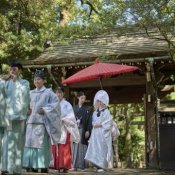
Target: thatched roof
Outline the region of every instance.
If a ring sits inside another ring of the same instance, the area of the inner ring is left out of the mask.
[[[26,61],[23,65],[41,65],[50,64],[52,65],[57,64],[61,65],[62,64],[81,63],[94,61],[98,57],[104,57],[108,56],[115,60],[120,59],[134,59],[152,57],[160,57],[168,55],[168,46],[167,42],[162,39],[159,34],[154,33],[150,33],[151,37],[149,37],[144,33],[140,33],[128,34],[123,36],[119,36],[116,34],[107,35],[95,37],[87,37],[82,39],[78,39],[74,41],[67,40],[65,43],[55,43],[50,47],[43,52],[39,57],[32,61]]]

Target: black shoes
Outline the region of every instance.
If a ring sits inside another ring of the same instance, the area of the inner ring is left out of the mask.
[[[26,168],[26,171],[29,172],[36,172],[37,174],[38,170],[39,169],[30,168]]]
[[[30,168],[26,168],[27,173],[28,172],[32,172],[37,173],[39,172],[38,169]],[[41,168],[41,173],[48,173],[48,168]]]
[[[1,175],[7,175],[8,173],[8,171],[1,171]]]
[[[1,175],[21,175],[21,173],[10,173],[7,171],[3,171],[2,170]]]
[[[63,169],[63,173],[68,173],[68,170],[67,169]]]
[[[41,168],[41,173],[48,173],[48,168]]]
[[[61,173],[68,173],[68,170],[66,169],[59,169],[58,172]],[[61,170],[62,170],[62,171],[61,172]]]

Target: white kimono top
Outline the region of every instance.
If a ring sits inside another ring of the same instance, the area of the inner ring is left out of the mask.
[[[60,109],[60,105],[59,100],[56,94],[50,88],[46,88],[43,86],[42,88],[38,90],[38,89],[31,90],[30,95],[31,100],[30,105],[30,109],[32,110],[31,114],[28,118],[27,122],[26,137],[25,147],[40,148],[42,147],[44,139],[45,131],[46,130],[49,135],[51,139],[52,143],[56,144],[59,142],[61,133]],[[44,115],[42,115],[38,113],[41,107],[44,111]]]
[[[71,134],[71,141],[77,143],[80,141],[80,137],[77,124],[73,109],[72,105],[67,101],[64,99],[62,99],[60,103],[61,109],[61,122],[62,120],[61,129],[61,137],[59,143],[64,144],[65,144],[67,135],[67,132]]]

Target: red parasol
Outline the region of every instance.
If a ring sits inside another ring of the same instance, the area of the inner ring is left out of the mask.
[[[61,83],[66,84],[71,84],[73,83],[85,81],[95,79],[100,79],[104,77],[107,77],[112,75],[124,73],[133,71],[139,69],[138,67],[134,66],[130,66],[117,64],[105,63],[100,63],[97,59],[96,63],[78,72],[66,79]]]

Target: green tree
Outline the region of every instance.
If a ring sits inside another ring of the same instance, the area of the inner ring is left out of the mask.
[[[55,5],[52,1],[42,0],[13,0],[9,1],[5,0],[1,0],[0,13],[1,28],[0,29],[0,56],[1,60],[4,59],[20,59],[18,58],[26,59],[30,59],[36,57],[43,49],[44,44],[48,38],[52,38],[55,30],[58,25],[58,22],[56,22],[56,17],[57,15],[54,9]]]
[[[118,148],[119,158],[121,162],[122,162],[124,167],[128,167],[129,168],[134,167],[139,168],[140,164],[144,162],[145,152],[145,148],[144,150],[145,145],[144,122],[143,109],[143,105],[141,104],[120,104],[116,105],[113,106],[115,106],[115,110],[111,110],[112,114],[113,112],[114,119],[117,123],[121,134],[118,138]]]
[[[125,20],[123,24],[131,25],[129,24],[136,26],[139,31],[145,32],[145,35],[146,33],[148,37],[154,38],[158,40],[166,41],[169,47],[169,52],[172,59],[174,59],[175,50],[174,35],[174,31],[175,11],[175,1],[173,0],[126,0],[122,1],[125,2],[125,6],[123,12],[123,16],[125,16]],[[157,35],[154,34],[148,31],[152,31],[157,32]]]

